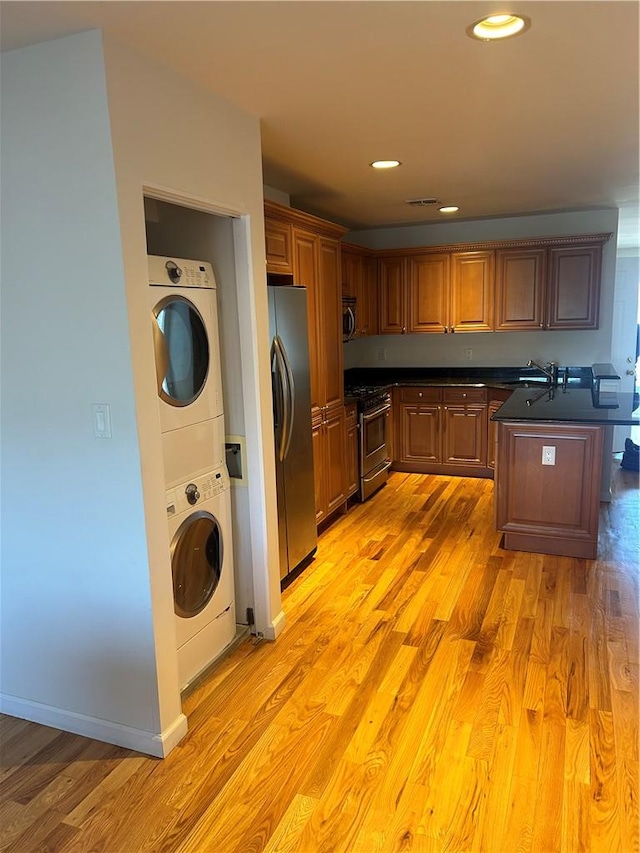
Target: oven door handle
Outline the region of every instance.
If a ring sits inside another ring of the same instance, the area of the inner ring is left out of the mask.
[[[387,412],[391,410],[391,403],[385,403],[385,404],[371,412],[366,412],[361,415],[363,422],[367,422],[374,419]]]
[[[375,468],[373,472],[369,472],[369,476],[365,476],[361,479],[366,483],[370,482],[375,479],[383,472],[389,469],[392,464],[392,460],[386,460]]]

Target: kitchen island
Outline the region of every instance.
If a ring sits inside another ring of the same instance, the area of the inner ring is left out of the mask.
[[[604,406],[592,384],[590,387],[518,388],[491,418],[499,425],[496,434],[495,512],[497,529],[504,532],[504,548],[593,559],[597,556],[598,521],[603,482],[608,487],[611,471],[611,435],[613,425],[636,425],[640,423],[637,395],[622,393],[607,397]]]

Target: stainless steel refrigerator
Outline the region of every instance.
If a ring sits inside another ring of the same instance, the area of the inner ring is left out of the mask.
[[[309,351],[307,324],[307,293],[305,287],[268,285],[271,344],[271,367],[274,421],[280,563],[280,576],[283,580],[316,552],[317,544],[311,411]]]

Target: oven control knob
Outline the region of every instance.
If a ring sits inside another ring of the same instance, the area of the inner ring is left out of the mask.
[[[190,505],[195,505],[200,498],[200,494],[196,485],[192,483],[185,488],[185,492],[187,500]]]
[[[182,270],[176,263],[172,261],[168,261],[166,264],[166,268],[170,279],[173,283],[178,283],[182,276]]]

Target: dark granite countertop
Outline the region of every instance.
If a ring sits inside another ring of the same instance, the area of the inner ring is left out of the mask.
[[[640,425],[640,412],[638,396],[631,393],[618,393],[615,397],[617,406],[608,405],[604,407],[598,406],[598,399],[591,388],[570,387],[565,391],[557,387],[551,396],[548,389],[518,388],[491,418],[496,421],[565,422],[610,425]]]
[[[543,387],[547,380],[535,367],[517,367],[450,367],[436,368],[392,367],[352,368],[344,372],[345,391],[354,386],[390,387],[395,385],[424,386],[441,386],[462,385],[480,387],[493,387],[509,389],[530,385]],[[577,387],[591,388],[592,375],[591,369],[586,367],[569,367],[569,385]]]
[[[512,390],[512,395],[491,418],[496,421],[568,422],[613,425],[640,425],[640,411],[637,394],[624,393],[602,396],[607,405],[601,405],[594,388],[592,367],[568,367],[568,382],[565,390],[560,386],[550,395],[545,377],[535,367],[444,367],[440,368],[390,367],[353,368],[344,372],[345,402],[355,402],[355,398],[349,397],[348,389],[354,386],[391,387],[396,385],[413,386],[442,386],[461,385],[473,387],[488,387]],[[560,377],[566,368],[561,366]]]

